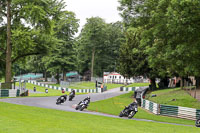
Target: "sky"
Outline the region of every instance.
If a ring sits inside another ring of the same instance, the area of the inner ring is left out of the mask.
[[[76,15],[76,18],[81,20],[80,21],[79,24],[80,24],[79,33],[81,29],[86,22],[86,18],[94,17],[98,17],[97,16],[102,18],[108,23],[119,21],[121,20],[121,17],[119,16],[119,12],[117,9],[117,8],[119,5],[118,0],[65,0],[67,7],[65,8],[69,11],[73,11]]]

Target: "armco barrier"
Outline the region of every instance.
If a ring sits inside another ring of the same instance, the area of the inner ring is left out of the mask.
[[[71,92],[73,90],[70,88],[66,88],[54,86],[49,85],[45,84],[39,83],[35,81],[28,80],[28,84],[29,83],[40,86],[52,89],[61,90],[63,89],[68,92]],[[85,93],[101,93],[107,90],[106,87],[103,89],[99,88],[93,89],[72,89],[76,91],[74,92]]]
[[[20,96],[20,90],[16,89],[0,89],[0,97],[15,97]]]
[[[149,86],[145,86],[141,87],[120,87],[120,91],[134,91],[138,89],[144,89],[148,87]]]
[[[157,115],[161,115],[166,116],[182,118],[192,120],[197,120],[195,119],[199,118],[199,116],[200,110],[198,109],[191,108],[178,106],[167,105],[159,104],[153,102],[145,99],[140,100],[142,101],[141,107]]]
[[[145,99],[142,99],[141,102],[141,107],[142,107],[151,112],[155,114],[159,114],[159,104],[155,103]]]

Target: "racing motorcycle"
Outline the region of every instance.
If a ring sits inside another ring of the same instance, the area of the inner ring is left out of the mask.
[[[64,95],[60,96],[56,101],[57,106],[58,105],[65,102],[67,99],[67,95]]]
[[[69,95],[69,101],[73,101],[71,100],[75,97],[75,93],[72,93],[72,91]]]
[[[195,125],[196,127],[200,127],[200,115],[199,113],[199,118],[196,120]]]
[[[133,117],[138,111],[137,103],[134,103],[130,104],[127,108],[125,105],[125,108],[120,112],[119,117],[121,117],[125,116],[129,118],[129,119],[133,118]]]
[[[78,110],[82,111],[88,107],[90,102],[87,98],[86,100],[81,101],[76,107],[75,109]]]

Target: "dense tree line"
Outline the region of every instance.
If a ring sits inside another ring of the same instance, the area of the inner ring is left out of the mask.
[[[66,72],[75,70],[82,74],[91,70],[91,76],[102,76],[104,71],[118,71],[126,77],[138,76],[142,75],[151,79],[152,87],[156,89],[155,79],[158,78],[165,80],[170,77],[178,76],[183,79],[189,76],[195,76],[197,80],[197,86],[200,78],[200,58],[200,38],[199,40],[200,30],[200,0],[119,0],[120,5],[119,10],[124,22],[106,23],[101,17],[94,17],[88,18],[78,37],[74,38],[74,34],[78,31],[78,20],[73,12],[67,11],[65,0],[0,0],[0,65],[0,78],[5,76],[6,82],[10,82],[13,75],[17,75],[21,73],[34,72],[42,72],[46,75],[57,75],[56,77],[59,83],[59,74],[63,73],[64,80],[66,80]]]
[[[123,26],[121,22],[111,23],[106,23],[102,18],[96,17],[88,18],[86,23],[78,37],[74,39],[74,35],[78,30],[78,20],[73,12],[67,11],[66,4],[63,0],[47,0],[43,1],[37,0],[32,1],[26,0],[2,0],[0,7],[0,27],[1,31],[0,40],[0,69],[1,67],[0,78],[5,76],[5,81],[9,83],[12,79],[12,76],[30,72],[43,73],[46,80],[48,75],[54,75],[57,79],[58,84],[59,82],[59,74],[63,73],[64,80],[66,80],[66,72],[75,70],[82,74],[87,71],[91,71],[91,76],[102,76],[104,71],[115,71],[117,64],[117,60],[119,57],[119,47],[124,38],[123,31]]]
[[[96,76],[102,76],[104,71],[110,72],[115,71],[116,68],[118,63],[119,53],[120,44],[124,41],[123,26],[121,22],[111,23],[107,23],[101,18],[97,17],[94,17],[87,19],[87,23],[84,26],[79,36],[77,37],[76,42],[77,62],[77,70],[81,73],[83,73],[88,70],[91,70],[91,77]]]
[[[200,1],[198,0],[131,0],[120,0],[121,5],[119,8],[126,29],[126,42],[121,46],[120,63],[120,71],[125,75],[129,76],[133,76],[143,75],[148,77],[154,81],[155,78],[163,78],[176,76],[180,77],[185,78],[189,76],[194,76],[199,80],[200,71],[199,67],[200,63],[199,61],[200,53],[200,31],[200,20]]]
[[[52,57],[54,62],[57,66],[56,60],[60,60],[62,62],[63,57],[53,55],[54,52],[56,55],[58,49],[61,49],[58,54],[61,56],[66,53],[63,49],[70,51],[72,38],[73,34],[76,32],[78,27],[77,20],[74,13],[65,10],[66,5],[64,0],[36,0],[32,1],[28,0],[2,0],[0,6],[0,27],[1,31],[0,40],[0,54],[1,60],[0,64],[1,70],[0,76],[5,76],[5,81],[10,82],[14,73],[12,70],[12,67],[17,68],[23,67],[30,58],[35,58],[29,56],[40,56],[38,62],[43,61],[43,69],[47,70],[49,66],[48,63],[52,61]],[[44,56],[47,59],[43,59]]]

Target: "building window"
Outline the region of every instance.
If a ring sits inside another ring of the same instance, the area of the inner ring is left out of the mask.
[[[121,79],[121,76],[119,76],[119,79]]]
[[[115,78],[116,80],[116,75]]]
[[[112,77],[113,76],[110,76],[110,80]]]

